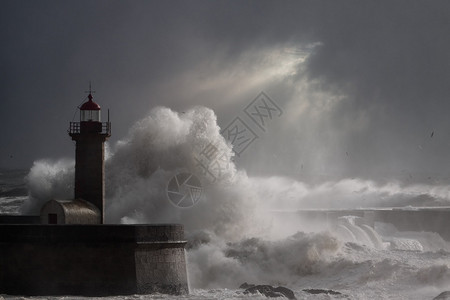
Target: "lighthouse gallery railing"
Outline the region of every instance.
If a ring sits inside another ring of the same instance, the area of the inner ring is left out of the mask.
[[[70,135],[75,134],[80,134],[81,132],[81,122],[70,122],[70,126],[68,132]],[[100,131],[96,132],[99,134],[102,134],[110,136],[111,134],[111,122],[102,122],[101,124]]]

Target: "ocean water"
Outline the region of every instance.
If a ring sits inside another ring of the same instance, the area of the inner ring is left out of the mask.
[[[21,205],[28,197],[28,191],[24,179],[28,172],[28,170],[0,170],[0,210],[2,214],[19,214],[19,210]]]
[[[221,136],[214,112],[206,108],[198,107],[181,114],[166,108],[157,108],[131,128],[129,134],[115,145],[107,145],[106,174],[106,213],[108,223],[153,223],[172,222],[184,224],[188,243],[186,249],[190,295],[176,297],[165,295],[136,295],[93,299],[267,299],[261,295],[247,295],[238,287],[243,283],[279,285],[292,289],[298,299],[432,299],[442,292],[450,290],[450,243],[434,232],[399,231],[391,224],[379,223],[369,226],[354,216],[343,216],[336,223],[320,222],[316,225],[303,220],[295,212],[300,209],[354,208],[359,207],[384,208],[391,203],[401,207],[424,206],[450,206],[450,189],[444,185],[406,185],[394,182],[381,185],[369,180],[347,179],[309,184],[290,178],[278,176],[264,177],[250,176],[234,161],[231,148]],[[37,160],[29,171],[0,171],[0,214],[37,214],[42,204],[50,198],[69,199],[73,198],[74,160]],[[197,196],[192,206],[179,207],[170,201],[168,191],[172,178],[183,172],[196,176],[201,184],[196,188]],[[213,177],[197,164],[204,150],[212,144],[217,150],[223,164],[220,172]],[[5,299],[87,299],[87,297],[24,297],[1,295]],[[337,295],[322,294],[312,295],[304,290],[311,288],[337,291]]]

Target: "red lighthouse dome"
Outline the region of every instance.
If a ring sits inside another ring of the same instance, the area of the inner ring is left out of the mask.
[[[81,107],[80,106],[80,110],[100,110],[100,106],[92,100],[93,96],[90,94],[89,93],[88,98],[89,100],[87,102],[83,103]]]

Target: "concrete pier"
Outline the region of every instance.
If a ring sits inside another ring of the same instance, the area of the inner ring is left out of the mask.
[[[186,270],[184,230],[182,225],[172,224],[162,225],[0,225],[0,294],[21,295],[71,295],[98,296],[161,293],[179,295],[189,293]]]

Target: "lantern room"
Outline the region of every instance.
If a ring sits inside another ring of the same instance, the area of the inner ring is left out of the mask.
[[[88,97],[89,100],[83,104],[80,108],[80,122],[101,122],[101,118],[100,111],[101,113],[100,106],[96,103],[91,99],[93,98],[91,94],[89,94]]]
[[[109,109],[108,112],[108,118],[107,122],[101,122],[101,109],[99,105],[93,101],[93,96],[89,90],[88,100],[78,107],[80,112],[80,122],[70,122],[70,127],[68,131],[69,135],[73,137],[80,134],[97,134],[104,135],[108,138],[111,134],[111,128],[109,120]]]

